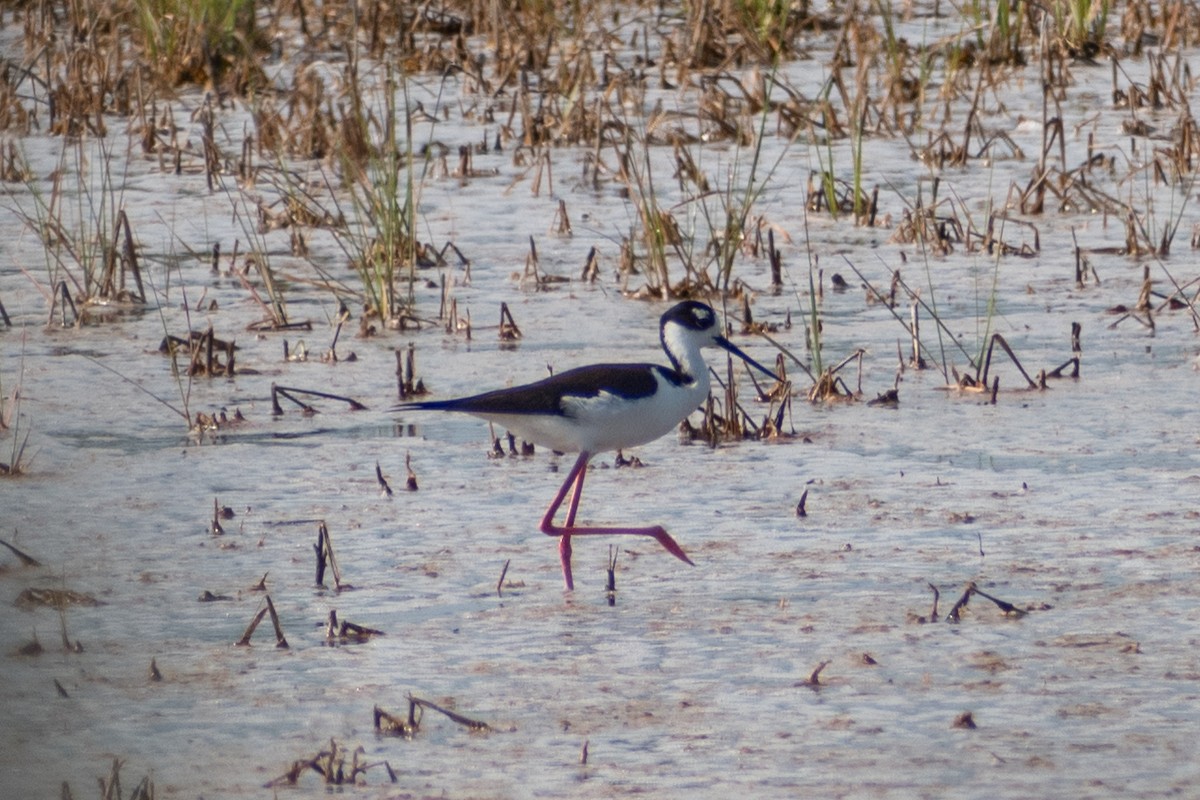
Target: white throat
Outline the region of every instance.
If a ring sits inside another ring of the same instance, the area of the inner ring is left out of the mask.
[[[662,331],[662,344],[674,367],[683,374],[684,378],[696,385],[696,392],[703,397],[707,396],[710,384],[708,366],[703,357],[701,341],[697,332],[688,330],[679,325],[671,324]]]

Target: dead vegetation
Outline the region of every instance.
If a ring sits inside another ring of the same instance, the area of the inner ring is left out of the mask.
[[[349,751],[332,738],[327,749],[323,749],[313,756],[295,760],[284,774],[265,784],[266,788],[297,785],[304,773],[315,772],[327,786],[365,785],[370,770],[382,767],[390,783],[398,782],[398,773],[388,761],[366,762],[363,758],[366,752],[361,746]],[[397,736],[407,739],[413,739],[421,729],[425,709],[434,711],[474,733],[488,733],[494,729],[487,723],[464,716],[446,707],[409,694],[407,715],[402,717],[384,710],[377,705],[373,710],[374,731],[380,736]]]
[[[121,770],[125,764],[121,759],[114,758],[108,776],[98,778],[99,788],[99,797],[103,800],[152,800],[156,797],[155,784],[149,775],[145,776],[133,786],[128,795],[124,793],[121,782]],[[71,800],[74,796],[68,784],[63,781],[61,797],[65,800]]]
[[[494,729],[485,722],[467,717],[441,705],[410,695],[408,697],[408,709],[406,717],[399,717],[376,706],[374,710],[374,728],[379,733],[411,739],[419,732],[423,718],[426,709],[439,713],[474,733],[486,733]]]
[[[331,739],[328,749],[322,749],[312,756],[295,760],[285,773],[265,784],[264,788],[275,788],[281,786],[295,786],[306,772],[313,772],[320,776],[323,783],[328,786],[352,786],[365,784],[368,771],[382,766],[391,783],[397,783],[397,773],[387,761],[371,762],[364,761],[365,749],[360,746],[348,752],[335,739]]]
[[[960,623],[964,612],[973,596],[978,596],[986,599],[996,606],[1004,617],[1012,619],[1021,619],[1033,610],[1045,610],[1050,607],[1045,605],[1030,605],[1023,609],[1014,604],[996,597],[981,589],[975,581],[968,581],[962,592],[943,619],[949,623]],[[909,621],[919,624],[935,623],[942,619],[939,612],[940,591],[932,582],[927,584],[933,595],[931,611],[927,615],[909,614]]]
[[[11,437],[7,461],[0,463],[0,477],[14,477],[24,474],[28,469],[31,459],[26,457],[30,433],[28,424],[24,424],[20,408],[22,400],[21,388],[18,384],[6,393],[0,392],[0,434]]]
[[[972,255],[994,259],[1039,257],[1052,217],[1101,214],[1125,230],[1120,252],[1133,259],[1167,258],[1179,237],[1182,213],[1163,214],[1152,202],[1156,186],[1184,190],[1194,181],[1200,138],[1190,104],[1196,79],[1177,49],[1200,40],[1200,14],[1185,4],[1129,4],[1117,15],[1107,3],[987,5],[969,10],[956,33],[917,45],[898,34],[896,24],[930,9],[860,2],[818,11],[807,5],[718,3],[669,15],[647,5],[527,6],[510,15],[492,4],[457,2],[417,7],[369,3],[354,11],[306,2],[122,0],[98,15],[93,3],[16,5],[2,13],[22,34],[20,56],[6,62],[0,94],[0,134],[22,135],[36,129],[71,139],[48,193],[33,190],[17,211],[46,244],[48,319],[71,326],[147,304],[139,236],[126,212],[113,120],[127,121],[131,147],[168,175],[204,174],[210,193],[226,195],[247,241],[232,242],[229,271],[264,312],[254,331],[311,330],[311,321],[291,319],[267,235],[287,230],[291,254],[308,264],[312,283],[336,295],[344,310],[336,330],[360,308],[359,336],[438,325],[470,337],[473,327],[452,296],[454,278],[470,281],[471,260],[452,242],[426,242],[419,210],[424,190],[437,182],[482,183],[499,176],[505,161],[517,171],[506,190],[559,195],[549,236],[572,237],[570,198],[560,195],[559,152],[585,155],[577,183],[624,197],[632,211],[614,257],[619,288],[629,296],[656,299],[720,295],[743,302],[758,290],[738,272],[766,255],[777,291],[785,268],[774,234],[787,228],[766,193],[794,142],[804,142],[814,163],[803,192],[806,215],[890,230],[890,241],[916,249],[922,260]],[[1070,120],[1066,105],[1081,71],[1111,72],[1110,111],[1120,115],[1129,146],[1096,137],[1098,118]],[[1028,176],[1003,187],[984,214],[940,186],[947,169],[989,169],[998,162],[1030,163]],[[863,391],[838,372],[850,361],[862,368],[865,346],[830,370],[823,362],[819,300],[813,297],[807,396],[817,402],[856,399]],[[902,140],[927,173],[911,197],[876,176],[862,152],[870,139]],[[998,122],[1002,92],[1031,79],[1044,86],[1036,150]],[[761,425],[735,413],[736,398],[725,398],[725,413],[708,417],[700,438],[779,435],[782,418],[775,407]],[[223,352],[189,334],[189,375],[233,374],[233,343]],[[532,237],[522,287],[550,292],[571,279],[545,270]],[[435,321],[416,308],[420,272],[438,269],[442,298]],[[0,148],[3,179],[37,185],[14,141]],[[815,88],[785,66],[819,53],[827,79]],[[915,317],[913,366],[938,362],[947,382],[963,386],[947,358],[919,351]],[[452,119],[480,131],[474,142],[443,141],[436,125]],[[1009,343],[992,339],[966,357],[975,381],[986,387],[983,349],[1000,344],[1017,363]],[[324,237],[341,249],[350,274],[312,253],[311,242]],[[1087,257],[1105,248],[1076,245],[1078,286],[1088,279]],[[203,91],[188,135],[178,100]],[[593,246],[579,280],[597,282],[600,259]],[[437,105],[412,97],[414,84],[436,87]],[[83,214],[64,180],[82,176]],[[250,114],[241,132],[225,126],[239,106]],[[717,170],[707,151],[725,147],[733,160]],[[867,301],[899,302],[895,283],[887,294],[869,290]],[[501,337],[519,338],[515,324],[501,319]],[[400,397],[420,390],[408,375]],[[324,360],[338,360],[336,334]],[[288,360],[308,358],[302,346]]]
[[[289,644],[283,631],[279,616],[270,595],[264,594],[262,603],[241,637],[236,643],[237,646],[245,647],[250,645],[250,640],[261,621],[269,614],[275,634],[277,649],[289,649]]]

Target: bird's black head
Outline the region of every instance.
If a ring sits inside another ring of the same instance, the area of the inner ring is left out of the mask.
[[[689,330],[700,332],[710,330],[717,326],[717,318],[713,309],[708,305],[702,302],[689,300],[681,302],[674,306],[663,314],[660,325],[665,328],[669,323],[675,323]]]
[[[676,371],[684,372],[687,353],[697,353],[701,347],[719,343],[722,339],[719,333],[719,324],[716,314],[712,308],[706,304],[695,301],[684,301],[672,307],[662,315],[660,325],[660,339],[663,347]]]
[[[775,380],[780,380],[774,373],[754,360],[722,335],[719,321],[715,312],[709,305],[696,301],[684,301],[671,308],[662,316],[660,337],[663,347],[676,370],[682,372],[688,353],[696,353],[700,348],[712,345],[720,347],[744,360],[749,364]]]

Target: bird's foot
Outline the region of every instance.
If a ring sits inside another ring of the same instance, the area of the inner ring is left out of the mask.
[[[662,526],[657,526],[646,528],[621,528],[570,526],[560,527],[544,523],[541,528],[542,532],[559,538],[560,561],[566,590],[573,590],[573,581],[571,565],[572,549],[571,537],[577,535],[623,535],[648,536],[654,539],[668,552],[685,563],[694,566],[694,562],[688,557],[681,547]]]
[[[646,534],[655,539],[665,549],[680,560],[690,565],[695,566],[694,562],[687,556],[681,547],[670,535],[665,529],[659,526],[646,530]]]

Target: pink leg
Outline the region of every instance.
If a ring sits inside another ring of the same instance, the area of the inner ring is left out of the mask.
[[[585,468],[581,469],[575,479],[567,514],[564,524],[565,529],[573,527],[580,502],[584,483],[587,473],[585,461]]]
[[[565,585],[568,590],[574,589],[571,567],[571,535],[644,535],[655,539],[670,553],[686,563],[694,564],[662,526],[640,527],[607,527],[575,526],[575,519],[581,498],[586,469],[592,454],[581,452],[540,523],[540,530],[548,535],[560,537],[559,549]],[[571,496],[564,526],[554,526],[554,517],[564,500],[570,487]]]
[[[573,527],[582,493],[583,485],[587,472],[585,459],[583,469],[579,470],[573,485],[564,527],[568,530]],[[560,537],[559,543],[560,559],[563,570],[565,585],[568,590],[573,590],[573,581],[571,567],[572,549],[571,534],[564,532]]]
[[[555,526],[553,520],[565,497],[569,487],[571,488],[571,497],[567,513],[566,528],[570,528],[573,524],[581,496],[583,479],[586,474],[586,467],[592,454],[586,452],[581,452],[544,516],[539,527],[542,532],[554,536],[559,536],[560,558],[566,590],[573,590],[573,579],[571,566],[572,548],[569,534],[562,528]]]

